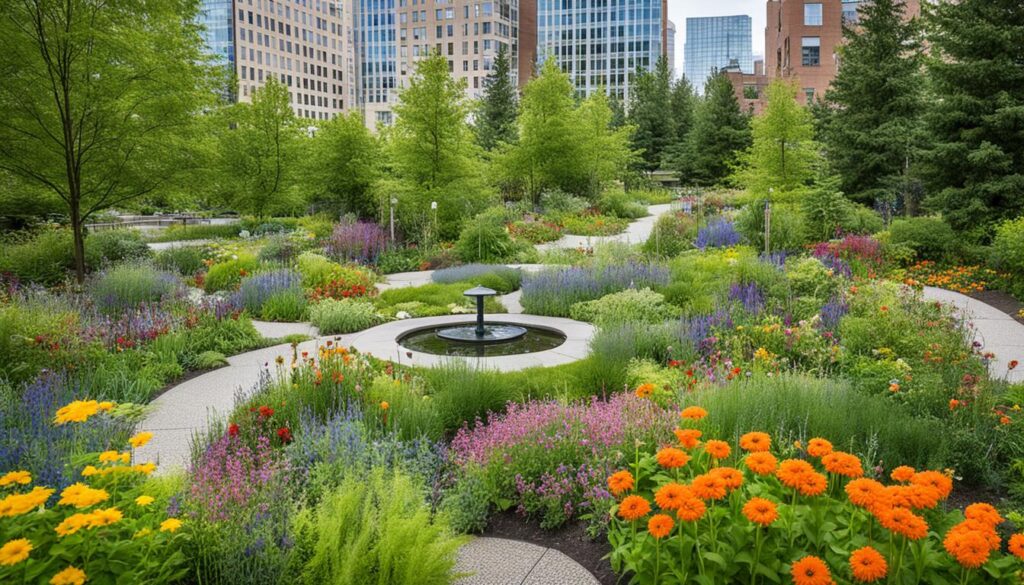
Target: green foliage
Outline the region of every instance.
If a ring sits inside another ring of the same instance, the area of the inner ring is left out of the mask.
[[[142,303],[158,301],[174,293],[180,285],[176,278],[159,270],[147,263],[127,263],[118,265],[97,276],[89,285],[89,293],[99,308],[109,313],[115,313],[133,309]]]
[[[237,222],[228,224],[214,224],[172,225],[160,230],[156,234],[148,236],[149,242],[170,242],[226,238],[237,238],[241,228]]]
[[[208,293],[231,290],[237,288],[243,278],[249,274],[255,272],[259,265],[256,256],[250,252],[242,251],[230,258],[216,263],[209,267],[204,282],[204,289]]]
[[[483,148],[489,151],[504,143],[513,143],[516,139],[517,92],[510,74],[510,61],[507,48],[501,43],[489,73],[484,82],[484,93],[478,105],[474,123],[474,128],[478,144]]]
[[[896,245],[904,245],[914,250],[918,259],[925,260],[942,261],[948,258],[956,244],[957,238],[952,228],[943,219],[934,217],[917,217],[894,221],[891,225],[889,231],[889,243]]]
[[[353,110],[346,115],[340,115],[328,121],[321,122],[310,144],[308,155],[304,162],[303,181],[317,206],[331,210],[336,217],[351,212],[361,218],[374,218],[379,204],[371,189],[381,174],[381,161],[382,151],[377,138],[367,129],[361,112]]]
[[[1002,223],[997,229],[991,252],[992,261],[995,267],[1006,272],[1011,275],[1011,282],[1012,292],[1019,298],[1024,298],[1024,215],[1014,220]]]
[[[349,298],[338,300],[327,298],[309,307],[309,318],[312,324],[319,329],[320,333],[325,335],[349,333],[369,328],[381,323],[383,319],[373,304],[367,300]]]
[[[699,228],[695,216],[683,213],[676,213],[670,212],[659,217],[651,233],[642,248],[645,254],[661,257],[670,258],[692,248]]]
[[[244,317],[217,319],[211,316],[202,316],[194,327],[189,329],[187,335],[182,335],[184,345],[180,353],[180,361],[187,368],[192,369],[198,367],[200,355],[206,352],[216,352],[226,356],[230,356],[261,347],[265,344],[264,339],[255,328],[250,319]]]
[[[469,466],[461,471],[457,481],[445,494],[442,511],[454,531],[458,533],[482,533],[487,526],[490,509],[490,503],[493,497],[480,469],[473,466]]]
[[[959,231],[976,231],[985,239],[991,236],[988,228],[995,222],[1017,216],[1024,205],[1024,140],[1020,139],[1020,113],[1024,105],[1024,93],[1019,65],[1024,59],[1024,6],[1015,0],[966,0],[938,3],[929,13],[929,45],[935,57],[927,62],[931,86],[937,98],[931,105],[927,119],[934,145],[926,162],[926,177],[931,188],[925,206],[939,212]]]
[[[361,269],[352,265],[344,266],[332,261],[325,256],[312,252],[304,252],[297,258],[297,268],[302,277],[302,286],[308,289],[315,289],[319,287],[324,287],[335,281],[342,281],[346,283],[371,285],[375,275],[365,268]]]
[[[260,318],[267,321],[292,322],[301,321],[305,314],[307,306],[306,297],[302,290],[295,288],[279,291],[273,294],[264,301],[259,311]]]
[[[175,246],[157,252],[154,257],[154,264],[161,269],[174,271],[183,276],[191,276],[201,271],[204,267],[203,261],[206,257],[206,250],[201,246]]]
[[[224,355],[215,351],[204,351],[196,356],[192,364],[195,369],[202,370],[212,369],[223,366],[228,365],[228,361]]]
[[[454,360],[435,367],[421,371],[424,381],[431,390],[431,400],[442,428],[446,432],[453,432],[467,423],[471,424],[478,418],[484,419],[487,413],[501,411],[508,402],[515,399],[519,389],[513,379],[498,371],[482,369],[463,360]]]
[[[609,236],[621,233],[627,228],[629,221],[618,217],[602,215],[578,215],[563,217],[562,221],[564,233],[581,236]]]
[[[442,518],[432,518],[429,507],[424,501],[421,486],[407,476],[378,468],[372,471],[364,481],[350,476],[332,493],[326,495],[315,510],[308,510],[296,515],[294,532],[307,535],[303,540],[309,545],[308,557],[302,561],[301,583],[340,585],[356,584],[399,585],[446,585],[451,582],[456,552],[464,541],[453,536]]]
[[[790,204],[773,204],[771,213],[770,238],[770,251],[799,251],[807,241],[807,234],[804,217],[799,206]],[[753,202],[743,208],[737,217],[735,223],[737,229],[754,248],[763,251],[765,246],[764,238],[765,226],[764,200]]]
[[[124,261],[138,261],[148,258],[151,253],[147,244],[138,231],[129,229],[121,229],[96,232],[89,234],[85,241],[87,264],[90,269],[95,269],[102,266]]]
[[[673,111],[670,106],[672,97],[671,76],[666,58],[660,56],[653,70],[639,69],[634,77],[629,95],[629,103],[627,121],[636,128],[632,138],[632,148],[641,153],[641,168],[646,171],[656,170],[660,167],[664,152],[672,140],[674,129]]]
[[[513,256],[516,250],[516,245],[512,240],[503,222],[491,214],[480,214],[472,221],[465,223],[455,247],[460,258],[466,262],[493,262],[507,260]]]
[[[630,289],[608,295],[596,300],[577,303],[570,308],[570,316],[577,320],[592,322],[602,327],[607,327],[633,323],[658,323],[679,315],[678,308],[666,304],[664,295],[654,292],[648,288],[638,290]]]
[[[751,141],[749,116],[742,113],[731,82],[724,74],[717,74],[709,79],[705,88],[705,96],[696,109],[692,129],[688,136],[687,145],[683,152],[677,154],[674,164],[683,182],[701,185],[714,185],[726,178],[740,153],[750,146]]]
[[[617,189],[606,189],[598,199],[597,206],[601,213],[603,214],[626,219],[637,219],[649,215],[646,206],[640,203],[632,196],[634,194]]]
[[[69,269],[73,268],[72,245],[72,235],[67,230],[47,229],[24,240],[0,245],[0,273],[8,273],[27,283],[35,283],[45,286],[57,285],[66,278]]]
[[[522,277],[521,269],[498,265],[471,264],[436,271],[431,274],[431,280],[436,283],[445,284],[460,282],[478,284],[495,290],[500,294],[507,294],[519,289]]]
[[[476,284],[472,282],[457,282],[449,284],[438,284],[434,283],[415,287],[405,287],[393,288],[383,291],[377,299],[377,304],[383,314],[392,318],[399,312],[404,311],[415,317],[433,316],[475,312],[475,302],[462,293]],[[488,296],[485,300],[485,312],[490,313],[506,313],[504,306],[495,298]]]

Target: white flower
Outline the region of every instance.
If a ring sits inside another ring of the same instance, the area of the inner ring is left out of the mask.
[[[411,314],[405,311],[400,311],[396,313],[396,318],[400,320],[402,320],[411,318]]]

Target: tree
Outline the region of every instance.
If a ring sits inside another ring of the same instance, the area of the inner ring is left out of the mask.
[[[673,129],[671,102],[672,92],[670,74],[666,58],[663,56],[658,59],[654,70],[638,70],[634,77],[627,118],[628,122],[637,128],[633,134],[632,145],[634,149],[641,151],[640,167],[647,172],[656,170],[660,167],[664,152],[671,142]]]
[[[685,155],[677,158],[677,167],[682,181],[702,185],[713,185],[728,177],[738,154],[747,148],[751,141],[749,116],[742,112],[730,81],[724,74],[717,73],[709,78],[705,90],[705,97],[696,109],[693,127],[688,137],[688,142]]]
[[[0,11],[0,168],[28,184],[49,189],[63,202],[72,226],[75,274],[80,283],[85,277],[84,224],[97,212],[116,206],[171,185],[193,168],[187,149],[193,137],[193,115],[213,99],[212,78],[196,23],[197,3],[193,0],[146,1],[142,0],[7,0]]]
[[[287,87],[274,77],[269,76],[263,86],[254,91],[251,104],[239,103],[229,107],[226,112],[227,123],[222,125],[220,147],[220,169],[228,178],[228,200],[236,210],[262,217],[274,207],[280,209],[290,203],[292,208],[298,203],[294,188],[297,182],[297,166],[303,158],[304,137],[303,130],[291,107]]]
[[[924,85],[918,21],[906,19],[906,3],[902,0],[877,0],[861,5],[857,27],[844,27],[844,43],[840,50],[841,68],[825,95],[824,120],[821,134],[831,166],[841,177],[840,189],[856,199],[870,203],[885,197],[909,172],[921,139],[922,94]]]
[[[763,113],[753,119],[752,146],[740,158],[741,165],[736,174],[736,179],[750,192],[758,196],[766,196],[773,190],[779,198],[802,190],[813,176],[818,158],[817,144],[813,141],[814,133],[813,122],[810,112],[796,101],[797,85],[781,80],[774,80],[767,89],[767,104]]]
[[[377,139],[367,128],[361,112],[353,111],[346,115],[340,115],[320,125],[312,139],[304,167],[304,182],[315,203],[326,206],[337,214],[353,213],[362,218],[373,218],[378,208],[372,189],[381,174],[382,150]]]
[[[958,230],[987,229],[997,221],[1019,215],[1024,207],[1024,46],[1024,5],[1018,0],[962,0],[958,2],[943,1],[931,7],[927,20],[930,26],[929,38],[934,54],[927,65],[937,99],[926,118],[934,145],[927,156],[927,178],[932,191],[925,201],[926,207],[941,213]],[[987,231],[979,236],[987,238]]]
[[[626,113],[621,99],[616,96],[609,96],[609,106],[612,112],[612,117],[611,124],[612,128],[620,128],[626,124]]]
[[[480,102],[475,121],[475,128],[478,145],[489,151],[502,143],[510,143],[516,140],[517,94],[510,73],[510,63],[506,48],[503,44],[499,49],[490,73],[484,81],[485,90]]]
[[[639,154],[630,147],[632,135],[636,128],[628,124],[618,128],[613,128],[613,112],[609,104],[609,99],[604,91],[597,91],[582,102],[576,112],[576,123],[574,129],[578,137],[576,141],[580,146],[580,157],[578,162],[584,192],[591,196],[599,195],[604,185],[608,182],[623,175],[631,164],[637,163],[640,159]]]
[[[663,161],[662,166],[677,169],[683,166],[688,156],[688,144],[689,136],[694,124],[696,100],[692,87],[686,77],[683,76],[673,84],[669,103],[671,126],[667,145],[663,153]]]

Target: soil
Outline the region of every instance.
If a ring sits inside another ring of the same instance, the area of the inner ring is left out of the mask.
[[[1024,308],[1024,304],[1011,295],[1002,291],[990,290],[968,295],[995,308],[1007,314],[1023,325],[1024,323],[1024,317],[1020,317],[1020,311]]]
[[[612,550],[606,539],[590,540],[586,533],[584,523],[574,523],[555,531],[542,529],[538,524],[526,520],[510,511],[492,516],[484,533],[485,536],[522,541],[557,550],[574,560],[587,570],[603,585],[615,585],[618,579],[605,557]]]

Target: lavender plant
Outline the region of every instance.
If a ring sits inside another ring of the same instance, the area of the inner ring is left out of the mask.
[[[552,316],[568,317],[573,303],[594,300],[609,294],[631,288],[658,288],[669,283],[669,271],[661,264],[630,262],[603,267],[573,267],[539,272],[525,275],[522,284],[522,304],[528,313]]]
[[[334,230],[325,247],[325,254],[337,260],[343,262],[356,262],[364,264],[374,264],[386,249],[388,240],[385,230],[375,223],[359,221],[345,221],[335,226]]]
[[[732,221],[722,218],[711,219],[708,224],[699,229],[695,245],[698,249],[703,250],[710,248],[721,248],[734,246],[740,243],[741,238]]]

